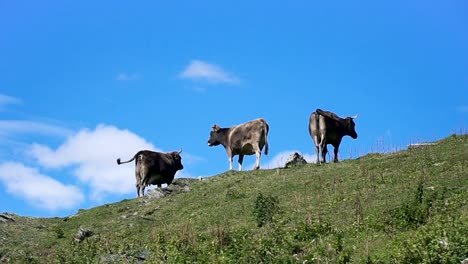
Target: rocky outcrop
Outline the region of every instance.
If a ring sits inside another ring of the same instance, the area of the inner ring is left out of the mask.
[[[293,167],[299,165],[307,164],[307,162],[302,155],[301,155],[297,152],[295,152],[289,156],[285,164],[284,168],[288,168]]]
[[[0,223],[15,222],[14,217],[15,215],[14,214],[6,213],[1,213],[0,216]]]
[[[93,232],[89,230],[82,226],[80,226],[76,236],[74,238],[75,242],[79,243],[83,241],[85,238],[90,237],[93,233]]]
[[[168,185],[167,187],[151,189],[148,192],[145,196],[145,200],[158,199],[165,197],[169,195],[183,193],[188,192],[192,189],[192,185],[199,181],[197,179],[187,178],[177,178],[173,180],[172,184]]]

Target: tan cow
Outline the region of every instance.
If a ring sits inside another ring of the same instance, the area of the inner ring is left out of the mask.
[[[216,124],[212,128],[208,142],[208,146],[212,146],[223,145],[228,156],[230,170],[233,170],[233,156],[238,155],[239,170],[241,172],[244,155],[256,155],[256,162],[254,168],[256,170],[260,168],[260,162],[261,152],[264,146],[265,148],[264,154],[268,156],[268,138],[269,126],[265,120],[265,119],[260,118],[237,126],[226,128],[222,128]]]

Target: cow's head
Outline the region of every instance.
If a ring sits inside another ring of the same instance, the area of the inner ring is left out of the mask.
[[[352,117],[348,117],[345,119],[345,123],[347,134],[353,138],[354,139],[356,139],[358,136],[356,131],[355,130],[355,124],[353,120],[354,119],[358,117],[356,116]]]
[[[182,153],[182,149],[181,147],[180,151],[175,151],[171,153],[174,161],[176,171],[177,170],[182,170],[183,168],[182,161],[181,163],[182,158],[180,154]]]
[[[221,139],[219,133],[219,132],[221,128],[216,124],[212,127],[212,131],[210,133],[210,137],[208,141],[208,146],[216,146],[221,144]]]

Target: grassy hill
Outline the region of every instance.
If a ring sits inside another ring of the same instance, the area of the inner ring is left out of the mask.
[[[389,154],[370,154],[358,159],[323,165],[309,164],[292,168],[241,172],[228,172],[193,183],[191,191],[158,199],[139,198],[79,211],[76,215],[64,218],[33,218],[4,214],[0,227],[0,262],[39,263],[270,263],[331,263],[459,263],[468,257],[468,135],[454,135],[430,145]],[[80,227],[91,232],[80,243],[74,240]]]

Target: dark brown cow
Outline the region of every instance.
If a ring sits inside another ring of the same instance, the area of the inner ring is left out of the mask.
[[[319,163],[319,157],[321,151],[321,162],[326,163],[325,156],[327,152],[327,144],[333,145],[334,149],[334,162],[338,162],[338,154],[339,146],[344,136],[350,136],[355,140],[358,136],[355,130],[355,124],[353,120],[358,116],[342,118],[331,112],[317,109],[310,115],[309,124],[309,133],[314,141],[317,157],[317,163]]]
[[[140,198],[140,191],[142,196],[144,196],[144,191],[147,185],[156,185],[160,188],[162,184],[171,184],[177,171],[183,169],[180,155],[183,150],[167,153],[156,152],[147,150],[142,150],[136,153],[133,158],[127,161],[121,162],[120,158],[116,159],[118,165],[131,162],[131,161],[135,160],[135,171],[137,195]]]
[[[208,146],[212,146],[223,145],[227,153],[229,161],[229,167],[231,171],[233,168],[233,156],[238,155],[239,170],[241,172],[244,155],[251,155],[256,154],[256,162],[254,168],[255,170],[260,168],[260,163],[261,151],[265,145],[264,155],[268,155],[268,142],[267,138],[269,130],[269,126],[264,119],[260,118],[243,124],[228,128],[222,128],[215,124],[212,128],[208,142]]]

